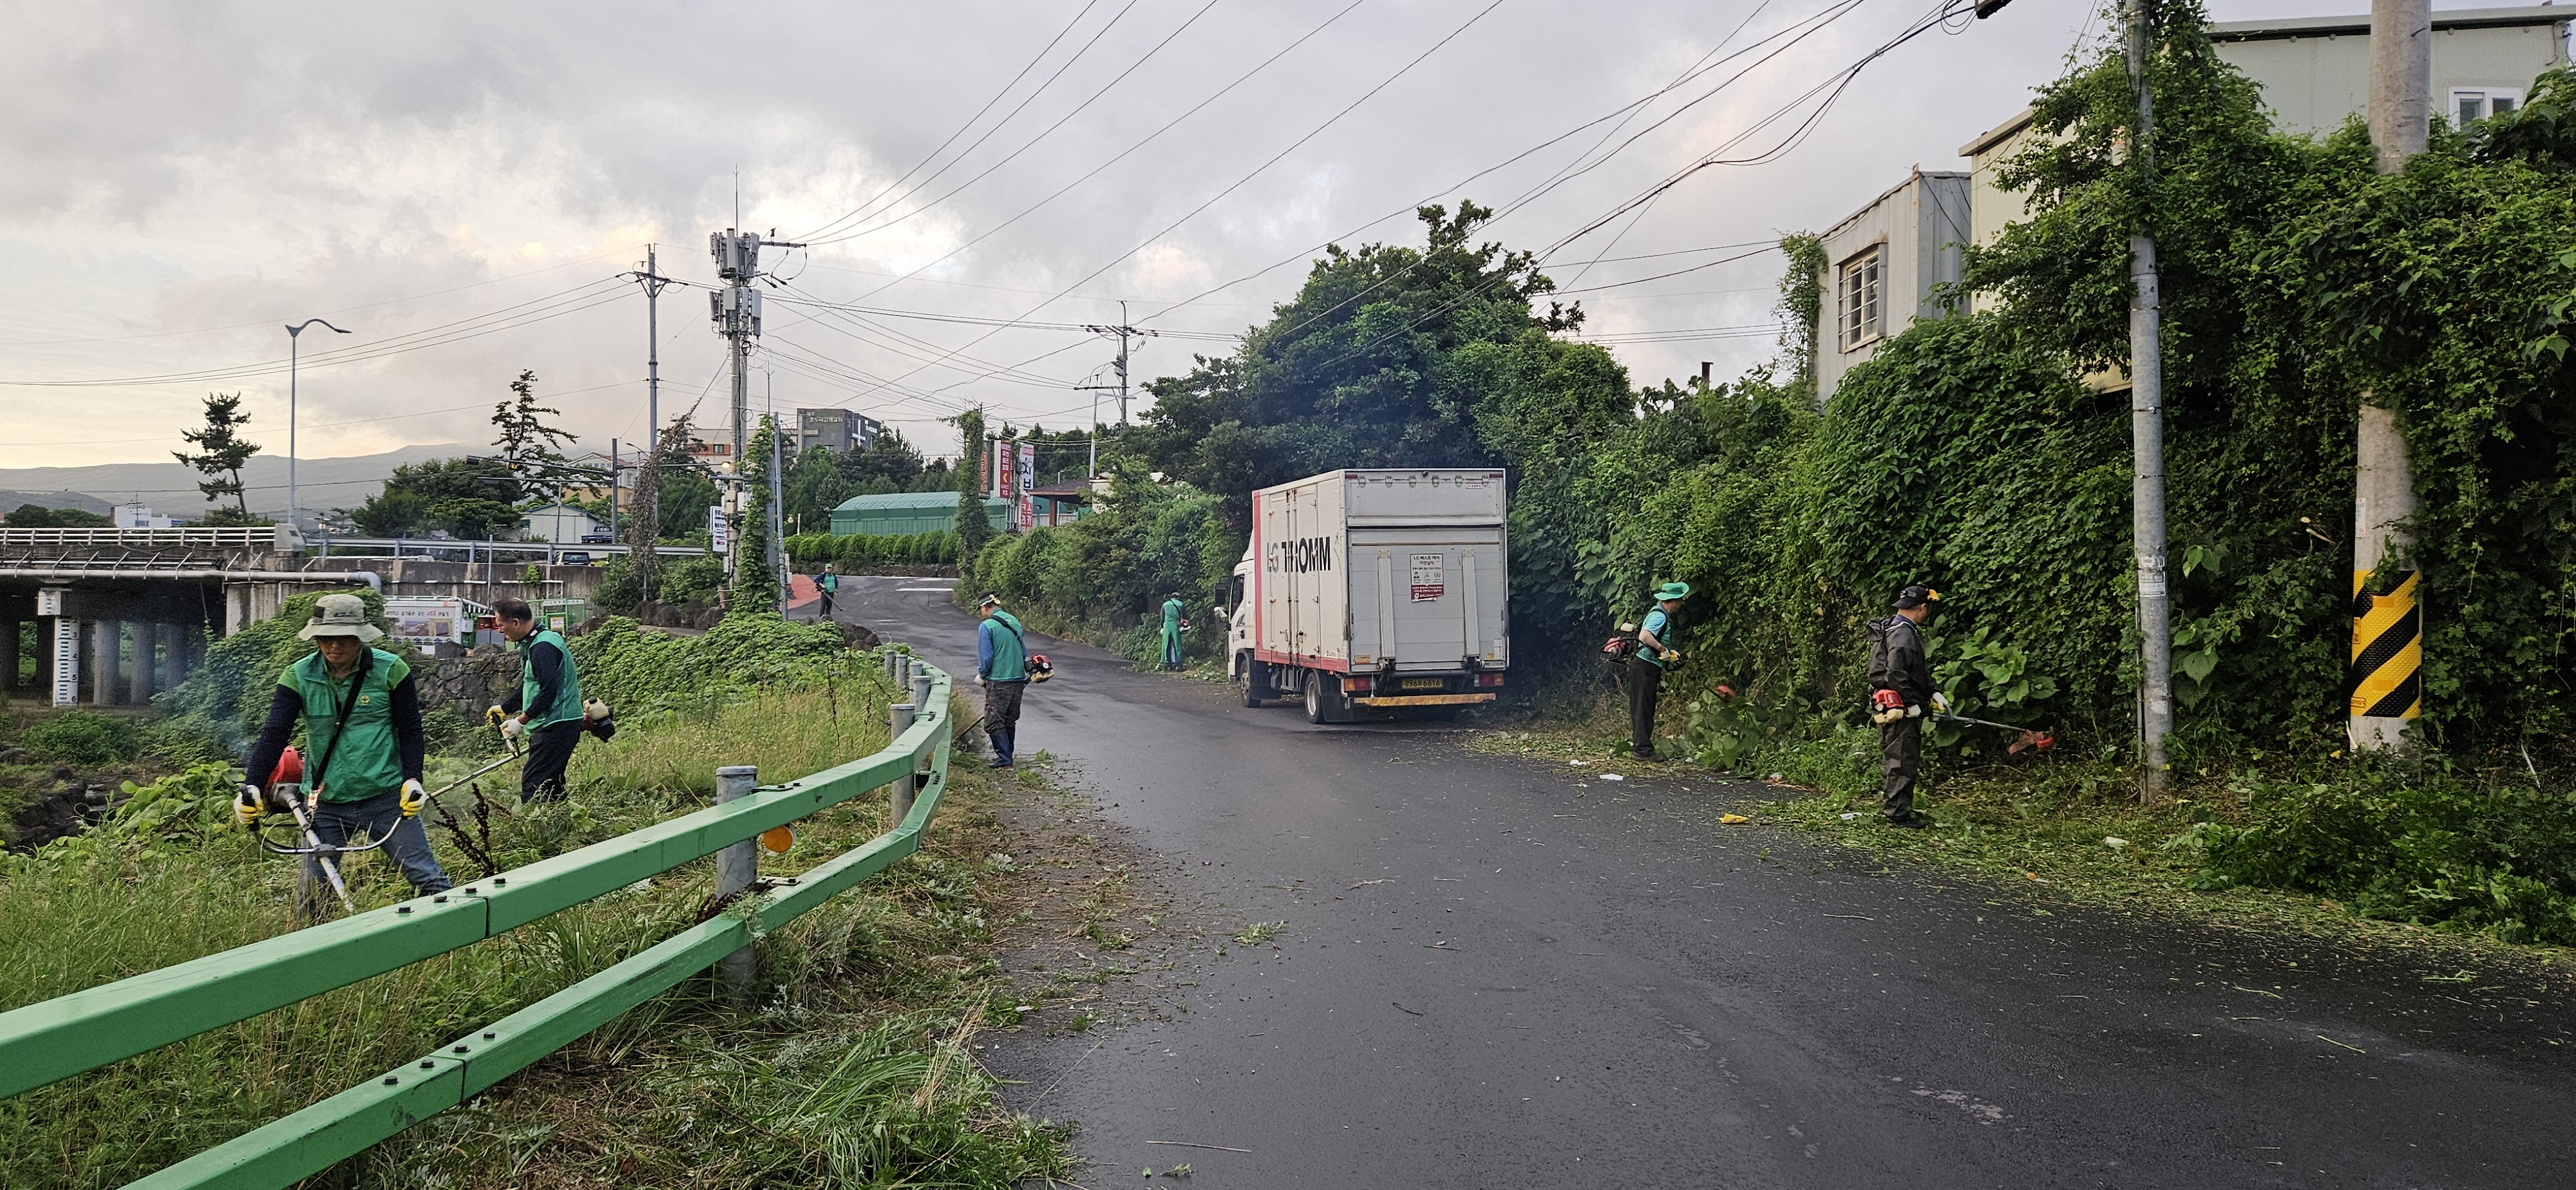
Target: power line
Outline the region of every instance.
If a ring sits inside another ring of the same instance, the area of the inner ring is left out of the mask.
[[[1181,226],[1332,126],[1360,105],[1409,73],[1413,68],[1464,33],[1501,5],[1504,0],[1493,0],[1487,5],[1396,71],[1255,168],[1205,200],[1160,231],[1103,264],[1059,293],[1059,297],[1089,282]],[[1023,312],[1023,318],[1055,300],[1050,298]],[[969,342],[970,347],[997,332],[997,328]],[[897,380],[906,378],[922,369],[916,369]]]
[[[1004,166],[1052,134],[1140,68],[1214,7],[1220,0],[1208,0],[1207,4],[1197,10],[1178,27],[1080,104],[1006,156],[945,193],[902,215],[869,228],[858,229],[814,241],[818,244],[838,242],[887,229],[939,205]]]
[[[1041,50],[1022,67],[1002,89],[998,91],[972,116],[937,147],[873,196],[863,202],[860,207],[820,227],[801,234],[797,238],[810,241],[819,236],[829,233],[847,221],[860,217],[879,200],[936,158],[969,129],[973,127],[998,102],[1016,88],[1020,81],[1043,60],[1082,20],[1097,4],[1099,0],[1088,0],[1084,5],[1065,26],[1056,33]],[[1066,66],[1070,66],[1074,59],[1068,59]],[[1034,99],[1037,92],[1032,92],[1030,98]],[[1107,32],[1108,26],[1104,26],[1102,32]],[[1112,26],[1117,21],[1113,17]],[[970,145],[968,152],[973,151]],[[1123,8],[1120,15],[1125,14]]]
[[[612,277],[485,314],[354,347],[318,353],[310,366],[327,367],[403,354],[517,328],[609,304],[633,295],[623,289],[622,278]],[[181,373],[75,380],[0,380],[0,386],[27,387],[94,387],[216,382],[284,372],[288,361],[267,360],[259,363]],[[617,291],[602,296],[597,292],[602,285],[618,285]]]

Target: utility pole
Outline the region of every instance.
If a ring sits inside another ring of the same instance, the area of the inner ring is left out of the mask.
[[[620,444],[619,439],[612,437],[611,458],[608,476],[610,489],[609,507],[610,517],[609,536],[614,540],[619,540],[619,473]]]
[[[2422,614],[2408,522],[2417,509],[2408,450],[2394,410],[2374,404],[2374,393],[2363,391],[2358,408],[2354,555],[2351,596],[2354,620],[2347,674],[2349,744],[2356,751],[2389,751],[2404,745],[2407,727],[2422,714],[2421,663]],[[2367,119],[2378,173],[2395,174],[2427,146],[2431,106],[2430,0],[2372,0]]]
[[[774,373],[764,367],[765,400],[772,439],[768,472],[767,555],[775,587],[776,609],[784,613],[789,589],[781,529],[781,514],[783,490],[781,432],[775,412]]]
[[[2131,230],[2132,275],[2130,370],[2133,424],[2133,543],[2142,645],[2139,719],[2143,750],[2142,799],[2162,796],[2168,773],[2167,739],[2172,726],[2170,599],[2168,587],[2161,396],[2160,303],[2154,241],[2142,218]],[[2153,113],[2150,65],[2154,41],[2149,0],[2125,0],[2127,60],[2139,113],[2130,146],[2143,194],[2153,180]]]
[[[711,253],[724,286],[710,293],[711,317],[718,333],[727,340],[731,378],[730,405],[733,456],[737,477],[743,472],[748,441],[747,410],[747,357],[750,341],[761,334],[761,291],[752,285],[759,277],[759,250],[763,247],[800,247],[804,244],[766,240],[759,234],[728,229],[710,235]]]
[[[648,257],[641,272],[628,274],[641,284],[648,300],[648,451],[658,452],[659,442],[658,399],[658,295],[670,279],[657,273],[656,245],[648,244]]]
[[[290,385],[289,502],[288,519],[290,529],[300,536],[299,504],[296,475],[297,452],[296,439],[297,411],[297,366],[300,354],[300,332],[317,323],[337,333],[352,333],[317,317],[298,324],[285,325],[290,337]]]
[[[1121,322],[1114,326],[1086,324],[1084,329],[1103,335],[1116,335],[1119,340],[1119,351],[1115,365],[1118,375],[1117,391],[1121,426],[1128,424],[1129,380],[1129,337],[1156,336],[1159,332],[1138,328],[1128,324],[1127,313],[1128,302],[1121,300]]]

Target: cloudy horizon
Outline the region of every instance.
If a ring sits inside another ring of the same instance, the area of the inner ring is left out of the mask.
[[[0,301],[0,468],[166,460],[208,392],[242,392],[264,454],[286,453],[286,322],[321,316],[355,333],[305,332],[296,451],[316,459],[483,438],[488,410],[523,367],[588,450],[644,437],[645,300],[627,273],[659,245],[662,410],[724,420],[723,346],[706,323],[707,234],[733,224],[815,244],[763,257],[779,274],[751,384],[752,407],[846,406],[888,421],[934,456],[955,451],[941,419],[974,402],[1017,424],[1082,425],[1116,343],[1078,328],[1119,319],[1170,333],[1137,346],[1135,380],[1182,372],[1295,292],[1319,243],[1420,242],[1412,205],[1468,199],[1507,210],[1483,238],[1543,250],[1731,139],[1746,153],[1779,144],[1812,104],[1765,128],[1765,120],[1931,11],[1895,0],[1573,6],[1485,0],[1340,0],[1322,7],[1202,0],[1104,0],[865,11],[826,5],[357,9],[252,4],[13,7],[7,63],[25,101],[0,115],[0,241],[20,280]],[[1826,228],[1914,169],[1961,169],[1957,147],[2013,114],[2104,28],[2088,0],[2017,0],[1993,18],[1929,31],[1872,63],[1794,146],[1767,164],[1707,169],[1552,255],[1549,270],[1640,384],[1755,366],[1773,354],[1778,235]],[[2363,5],[2284,0],[2213,5],[2217,19],[2346,12]],[[1699,64],[1725,64],[1632,110]]]

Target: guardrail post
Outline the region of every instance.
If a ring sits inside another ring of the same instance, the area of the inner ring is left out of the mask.
[[[917,707],[928,707],[928,697],[932,682],[930,675],[922,669],[916,669],[911,678],[911,691],[913,703]]]
[[[756,878],[757,853],[755,841],[748,840],[722,848],[717,852],[715,896],[720,899],[731,897],[749,888]],[[729,997],[746,997],[756,984],[758,972],[757,954],[747,945],[725,956],[717,963],[718,982]],[[757,766],[721,766],[717,770],[716,802],[720,805],[751,795],[757,784]]]
[[[891,784],[889,829],[900,825],[912,810],[916,788],[916,777],[909,771],[904,775],[895,779]],[[897,703],[890,710],[890,742],[897,740],[914,722],[919,706],[914,703]]]

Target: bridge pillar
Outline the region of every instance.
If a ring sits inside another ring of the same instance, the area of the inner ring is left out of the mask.
[[[4,697],[18,687],[18,669],[17,660],[20,650],[21,623],[13,613],[0,617],[0,697]]]
[[[138,705],[149,705],[155,690],[158,636],[157,623],[146,618],[129,622],[132,637],[128,679],[129,702]]]
[[[91,633],[89,667],[92,689],[91,700],[94,706],[104,707],[115,705],[120,652],[120,634],[118,622],[113,620],[95,620],[90,622]]]
[[[196,633],[195,627],[191,625],[172,623],[163,625],[158,634],[162,642],[161,675],[158,685],[165,690],[174,688],[185,680],[189,671],[188,658]]]

